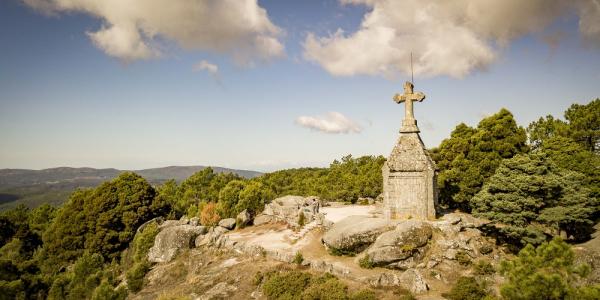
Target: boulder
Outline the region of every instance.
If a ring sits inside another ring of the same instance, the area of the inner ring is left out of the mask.
[[[200,221],[198,217],[192,217],[194,218],[190,218],[189,223],[189,225],[197,226],[200,225]]]
[[[230,230],[234,229],[236,225],[236,219],[232,218],[228,218],[226,219],[220,220],[218,224],[219,226],[224,228]]]
[[[266,204],[263,213],[265,215],[270,215],[293,226],[298,226],[300,211],[305,216],[305,223],[309,223],[315,220],[317,214],[320,206],[320,201],[317,197],[313,197],[291,196],[289,195],[275,199],[268,204]]]
[[[195,241],[195,246],[198,247],[203,246],[216,245],[220,244],[221,241],[224,233],[228,232],[229,231],[225,228],[220,226],[217,226],[210,228],[206,234],[204,235],[198,236]]]
[[[375,218],[364,216],[349,216],[334,224],[323,236],[323,242],[330,248],[337,250],[352,252],[360,252],[374,242],[379,235],[394,228],[395,222],[381,218]]]
[[[148,261],[153,262],[161,263],[170,261],[183,249],[188,249],[193,247],[195,238],[200,235],[206,232],[206,228],[202,226],[182,225],[177,226],[173,226],[165,228],[158,233],[155,239],[154,245],[150,249],[148,255]]]
[[[240,222],[240,225],[245,226],[251,223],[251,216],[249,212],[245,209],[237,215],[236,220],[238,222]]]
[[[369,258],[375,265],[393,268],[406,269],[419,263],[420,257],[424,252],[424,249],[419,248],[426,246],[429,240],[432,236],[433,231],[431,225],[427,222],[412,220],[407,221],[403,221],[397,225],[395,229],[381,234],[367,251]]]
[[[188,220],[166,220],[159,225],[159,228],[163,229],[164,228],[176,226],[186,225],[188,224]]]
[[[253,223],[255,226],[260,225],[266,224],[272,222],[274,219],[275,218],[271,215],[260,215],[255,217]]]

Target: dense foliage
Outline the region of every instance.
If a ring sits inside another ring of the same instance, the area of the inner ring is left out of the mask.
[[[500,270],[507,280],[501,287],[501,295],[506,299],[517,300],[534,299],[600,299],[600,286],[578,286],[577,281],[589,273],[589,265],[575,265],[575,256],[569,245],[557,237],[550,242],[541,244],[537,249],[530,245],[527,246],[520,251],[517,258],[511,261],[503,262]]]
[[[367,300],[376,299],[375,293],[369,289],[365,289],[352,293],[348,291],[348,287],[336,277],[328,273],[318,276],[305,272],[294,270],[288,271],[274,271],[263,274],[257,274],[257,284],[262,284],[262,289],[267,299],[306,300]]]
[[[545,233],[559,235],[561,231],[576,238],[585,238],[594,224],[593,215],[598,209],[598,200],[591,196],[591,191],[580,183],[584,180],[583,174],[559,168],[542,152],[514,156],[512,159],[504,160],[496,172],[483,187],[482,191],[475,196],[472,201],[474,214],[505,225],[500,230],[510,241],[524,245],[529,243],[537,245],[546,240]]]
[[[510,158],[517,154],[527,152],[526,139],[527,141],[525,130],[517,125],[511,113],[507,109],[502,109],[497,113],[484,119],[478,124],[477,128],[473,128],[461,123],[453,131],[450,138],[443,141],[438,148],[432,149],[431,153],[439,169],[438,182],[439,192],[439,202],[450,207],[457,207],[466,211],[470,210],[470,200],[481,188],[486,180],[493,175],[503,159]]]

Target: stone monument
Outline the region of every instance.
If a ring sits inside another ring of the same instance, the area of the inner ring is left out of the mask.
[[[413,91],[414,85],[410,82],[405,82],[403,95],[396,94],[393,99],[397,103],[405,103],[405,114],[398,141],[389,157],[382,167],[383,181],[383,213],[388,218],[403,218],[434,219],[436,215],[437,196],[436,175],[436,165],[428,153],[419,135],[419,129],[413,113],[413,101],[423,101],[426,96],[422,93]]]

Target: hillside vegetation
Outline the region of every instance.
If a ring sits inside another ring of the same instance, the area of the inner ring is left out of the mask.
[[[136,234],[139,225],[159,216],[173,219],[183,216],[198,217],[207,226],[222,218],[233,217],[244,209],[254,215],[275,197],[290,194],[318,196],[326,200],[336,200],[354,203],[361,197],[377,197],[381,192],[381,167],[384,161],[382,156],[346,157],[333,162],[328,168],[304,168],[279,171],[249,179],[233,173],[220,173],[211,168],[205,168],[182,181],[170,180],[154,187],[138,173],[126,172],[94,188],[76,190],[63,205],[57,208],[47,204],[32,209],[22,205],[0,213],[0,299],[122,299],[140,289],[144,282],[144,275],[151,266],[144,257],[157,230],[151,226]],[[461,124],[457,126],[452,135],[431,152],[439,167],[440,202],[447,208],[456,208],[492,220],[490,233],[520,254],[515,260],[505,262],[501,270],[507,280],[500,289],[503,299],[525,299],[543,289],[542,299],[599,299],[599,286],[579,287],[576,279],[585,275],[590,267],[574,265],[571,247],[562,240],[573,242],[587,239],[598,219],[599,209],[599,194],[600,98],[587,104],[571,106],[565,113],[566,122],[548,116],[530,124],[526,130],[518,126],[510,112],[504,109],[494,115],[482,120],[476,128]],[[275,300],[279,296],[324,298],[328,293],[320,289],[331,288],[340,292],[340,300],[352,297],[334,278],[312,279],[302,274],[281,274],[265,278],[265,285],[274,287],[264,292]],[[489,292],[483,282],[466,278],[447,295],[452,299],[474,299]],[[302,279],[302,288],[292,291],[278,289],[279,281],[285,281],[286,276],[297,276]]]

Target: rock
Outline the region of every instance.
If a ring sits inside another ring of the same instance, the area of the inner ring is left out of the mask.
[[[200,225],[200,222],[198,217],[194,217],[189,220],[189,225],[196,226]]]
[[[249,212],[245,209],[237,215],[236,220],[237,221],[239,221],[242,226],[246,226],[246,225],[250,224],[251,220],[251,216]]]
[[[349,216],[334,224],[323,236],[323,242],[329,247],[338,250],[356,252],[360,252],[361,251],[375,241],[378,236],[387,231],[393,229],[395,222],[380,218],[374,218],[363,216]]]
[[[161,229],[169,227],[185,225],[188,224],[188,220],[167,220],[158,226],[161,228]]]
[[[320,205],[320,200],[316,197],[289,196],[291,195],[275,199],[268,204],[266,204],[263,213],[265,215],[270,215],[293,226],[298,226],[300,212],[304,213],[305,223],[309,223],[316,219]]]
[[[237,289],[238,288],[225,282],[220,282],[214,286],[202,295],[199,297],[194,299],[202,300],[206,300],[225,299],[229,298],[230,294],[236,291]]]
[[[180,250],[192,248],[194,245],[194,239],[199,235],[203,234],[207,229],[201,226],[183,225],[178,226],[173,226],[165,228],[158,233],[155,239],[154,245],[150,249],[148,255],[148,261],[153,262],[162,263],[171,261],[176,256]]]
[[[202,236],[198,236],[195,241],[195,245],[196,247],[212,245],[219,245],[223,242],[222,239],[223,234],[229,231],[225,228],[220,226],[216,226],[211,228],[210,228],[206,234]]]
[[[230,230],[234,229],[236,225],[236,219],[232,218],[228,218],[226,219],[220,220],[218,224],[219,226],[227,229]]]
[[[160,224],[164,222],[164,218],[162,217],[156,217],[144,223],[137,228],[136,233],[137,234],[142,232],[145,228],[147,226],[152,223]]]
[[[420,294],[425,292],[429,289],[428,285],[423,277],[420,272],[414,269],[408,269],[399,276],[399,280],[401,285],[402,285],[413,293],[416,294]]]
[[[406,269],[419,262],[420,255],[424,253],[424,249],[419,249],[427,244],[432,235],[432,228],[429,223],[413,220],[408,220],[398,224],[395,229],[381,234],[367,251],[367,254],[372,262],[376,265],[394,268]],[[406,262],[401,262],[405,260],[409,260]]]
[[[180,219],[180,221],[184,224],[182,225],[189,224],[189,219],[188,217],[184,215],[184,217],[183,215]]]
[[[255,226],[269,223],[273,221],[274,219],[275,218],[271,215],[260,215],[256,217],[255,217],[253,222]]]

